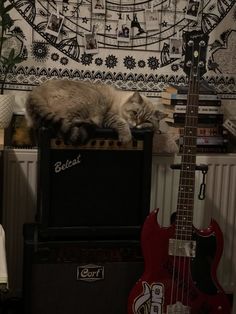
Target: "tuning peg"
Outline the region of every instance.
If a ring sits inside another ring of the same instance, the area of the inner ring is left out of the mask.
[[[199,46],[203,47],[206,46],[206,42],[202,40],[199,42]]]

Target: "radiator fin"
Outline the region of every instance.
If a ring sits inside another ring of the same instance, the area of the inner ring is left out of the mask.
[[[13,296],[20,296],[22,288],[23,238],[23,224],[27,222],[33,222],[36,210],[36,186],[37,152],[36,150],[29,150],[18,149],[14,150],[4,150],[4,176],[3,199],[3,225],[6,235],[6,249],[10,292]]]

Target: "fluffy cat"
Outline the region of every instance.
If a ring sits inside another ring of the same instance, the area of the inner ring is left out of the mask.
[[[145,97],[136,92],[122,91],[108,85],[92,83],[84,81],[54,80],[50,80],[37,87],[35,87],[29,95],[26,104],[26,116],[28,120],[28,125],[36,129],[43,125],[52,126],[56,133],[66,139],[71,143],[76,144],[87,142],[90,128],[94,127],[105,128],[112,128],[118,133],[118,137],[121,142],[125,143],[130,141],[132,137],[130,128],[141,128],[150,127],[156,130],[159,128],[159,122],[165,115],[155,108],[154,104]]]

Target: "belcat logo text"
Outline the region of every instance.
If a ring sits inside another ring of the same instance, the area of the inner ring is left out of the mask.
[[[77,280],[90,281],[88,282],[100,280],[104,279],[104,267],[102,266],[90,264],[86,265],[77,267]]]
[[[59,172],[67,170],[67,169],[72,167],[80,163],[81,163],[81,155],[79,154],[76,158],[72,159],[67,159],[64,163],[61,161],[56,162],[54,165],[55,169],[54,167],[55,173],[59,173]]]

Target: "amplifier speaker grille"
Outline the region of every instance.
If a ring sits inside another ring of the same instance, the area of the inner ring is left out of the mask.
[[[152,130],[138,130],[133,132],[133,142],[124,145],[117,141],[115,133],[111,130],[101,130],[96,133],[94,139],[86,145],[76,147],[66,144],[61,140],[52,138],[48,129],[42,129],[40,135],[39,148],[38,221],[46,228],[51,229],[84,226],[102,227],[107,226],[119,229],[118,234],[122,227],[140,227],[149,212],[150,204],[151,171],[152,157]]]
[[[128,296],[131,289],[143,272],[143,261],[140,250],[138,241],[96,241],[84,242],[80,241],[74,242],[71,241],[37,242],[36,247],[32,239],[25,239],[24,244],[24,314],[79,314],[77,313],[90,314],[98,313],[107,314],[126,314]]]

